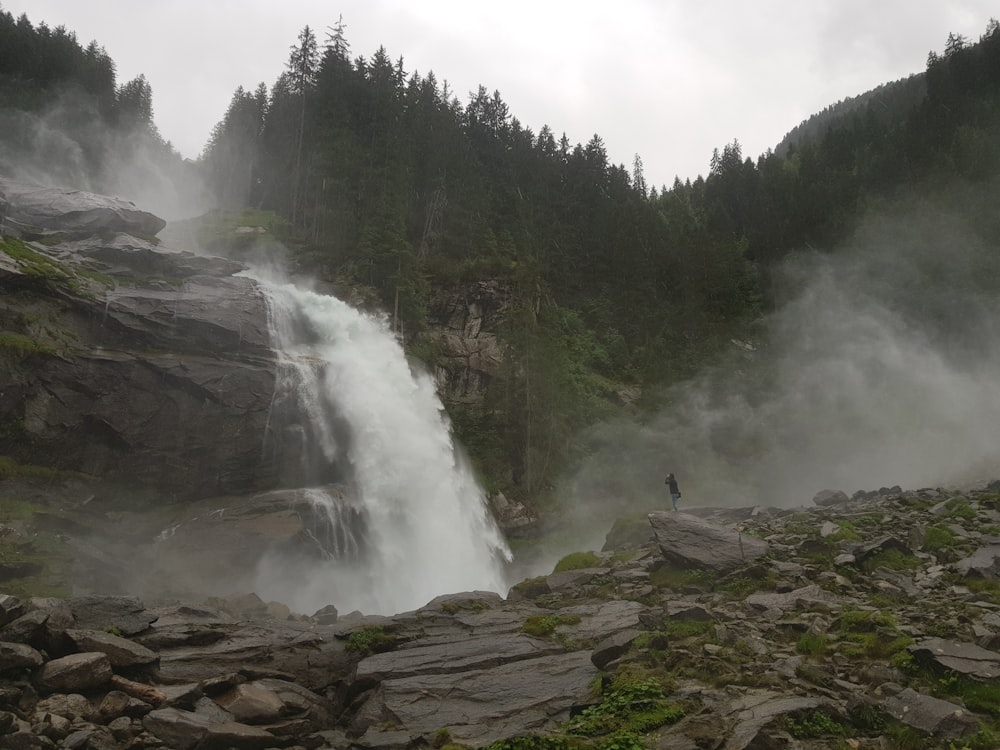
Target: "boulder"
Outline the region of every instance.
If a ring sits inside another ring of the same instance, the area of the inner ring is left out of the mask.
[[[979,548],[973,554],[954,563],[955,570],[962,575],[990,579],[1000,578],[1000,544],[991,544]]]
[[[108,632],[112,629],[124,635],[129,636],[145,632],[159,615],[146,609],[140,600],[136,597],[87,595],[70,599],[68,603],[77,628]]]
[[[942,739],[955,739],[975,733],[979,725],[978,720],[963,708],[955,704],[905,688],[885,701],[884,708],[889,715],[907,725]]]
[[[716,525],[690,514],[658,512],[648,516],[658,546],[667,560],[681,566],[724,573],[765,555],[768,550],[767,542],[731,529]]]
[[[17,597],[5,594],[0,594],[0,626],[5,626],[25,614],[25,606]]]
[[[79,651],[100,652],[106,654],[112,667],[118,667],[123,668],[145,666],[155,664],[158,660],[157,654],[146,647],[128,640],[103,631],[70,629],[66,631],[66,635]]]
[[[49,231],[78,233],[89,235],[104,231],[136,233],[153,236],[165,227],[166,222],[153,214],[139,210],[132,202],[82,191],[38,186],[0,178],[0,213],[8,227],[23,232]]]
[[[506,664],[495,668],[443,674],[431,674],[384,681],[358,714],[354,726],[355,731],[365,731],[360,743],[370,746],[381,744],[378,738],[383,716],[391,716],[411,735],[430,734],[447,727],[453,741],[479,747],[505,737],[554,729],[569,718],[570,708],[587,700],[591,683],[598,670],[591,664],[589,652],[581,651]]]
[[[930,660],[947,669],[979,680],[993,680],[1000,677],[1000,653],[982,648],[974,644],[957,642],[940,638],[926,638],[907,647],[916,659]]]
[[[48,662],[38,670],[34,678],[34,682],[37,688],[45,693],[83,691],[104,686],[110,681],[113,673],[111,666],[106,655],[98,652],[85,652],[68,655]]]
[[[614,634],[600,642],[591,653],[591,661],[598,669],[603,670],[613,661],[626,653],[633,642],[641,635],[642,631],[631,629],[627,629]]]
[[[388,679],[399,679],[426,674],[437,674],[482,669],[559,653],[564,650],[559,644],[523,634],[491,635],[452,640],[443,643],[412,647],[373,655],[365,658],[358,664],[355,679],[364,683],[375,683]]]
[[[44,662],[43,657],[37,650],[27,645],[19,643],[0,642],[0,672],[38,667]]]
[[[832,490],[826,489],[815,494],[812,500],[814,504],[824,507],[834,506],[848,502],[850,498],[844,492],[837,490]]]
[[[216,722],[209,718],[192,712],[171,708],[165,708],[150,712],[143,720],[143,726],[151,734],[174,750],[189,750],[196,747],[223,747],[235,750],[260,750],[275,745],[275,736],[265,730],[235,722]]]

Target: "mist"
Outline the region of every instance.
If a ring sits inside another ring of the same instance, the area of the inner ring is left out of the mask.
[[[569,525],[580,529],[576,544],[598,549],[615,516],[671,508],[663,477],[673,470],[682,490],[681,511],[697,506],[808,506],[818,490],[858,491],[898,485],[904,488],[959,487],[1000,477],[1000,303],[994,290],[1000,277],[1000,258],[954,215],[924,204],[912,203],[889,214],[867,219],[850,244],[830,254],[802,252],[777,271],[777,310],[760,323],[760,334],[751,342],[734,342],[730,353],[702,375],[663,394],[665,407],[645,422],[619,421],[598,425],[582,437],[587,456],[580,471],[561,482],[559,492]]]
[[[47,187],[72,188],[121,198],[168,221],[172,221],[199,215],[212,207],[213,202],[195,163],[185,160],[156,134],[154,125],[148,130],[140,128],[125,132],[110,129],[101,117],[92,98],[81,92],[68,91],[38,114],[8,108],[0,110],[0,174],[14,180]]]

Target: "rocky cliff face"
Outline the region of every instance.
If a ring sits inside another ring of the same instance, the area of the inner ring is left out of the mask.
[[[250,595],[147,606],[129,596],[23,600],[0,594],[0,748],[382,748],[454,747],[733,750],[920,747],[936,750],[997,748],[1000,664],[1000,484],[960,494],[937,489],[821,494],[812,507],[699,509],[694,513],[657,513],[617,522],[603,551],[566,557],[557,572],[519,582],[504,596],[483,592],[454,593],[393,617],[340,616],[332,606],[307,616]]]
[[[253,280],[232,275],[243,268],[240,264],[164,247],[150,236],[164,226],[161,220],[122,201],[80,192],[34,188],[0,180],[0,406],[0,453],[33,463],[149,487],[180,498],[271,489],[277,478],[276,457],[263,455],[263,437],[274,386],[273,359],[269,346],[265,303]]]
[[[509,292],[498,281],[482,281],[447,290],[439,290],[431,303],[429,313],[431,328],[422,334],[423,338],[433,344],[440,353],[439,361],[435,364],[434,373],[439,392],[444,401],[454,403],[481,403],[490,382],[498,373],[504,358],[503,347],[498,340],[497,332],[503,315],[509,304]]]

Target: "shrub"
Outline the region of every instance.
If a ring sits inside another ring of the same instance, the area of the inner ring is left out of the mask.
[[[373,653],[391,650],[396,645],[396,636],[387,632],[380,626],[365,626],[349,635],[347,640],[346,651],[363,656],[369,655]]]
[[[684,715],[683,707],[666,700],[662,686],[656,679],[646,679],[614,687],[602,697],[601,703],[587,708],[565,725],[566,731],[586,736],[614,735],[620,732],[643,733],[663,725],[678,722]]]
[[[844,735],[844,728],[842,724],[821,711],[814,711],[797,720],[790,716],[785,719],[786,727],[792,736],[799,739],[812,738],[834,735]]]

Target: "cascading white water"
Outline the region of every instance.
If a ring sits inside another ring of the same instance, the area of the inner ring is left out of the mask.
[[[293,395],[299,409],[310,422],[302,431],[320,461],[345,467],[352,497],[349,508],[317,486],[306,493],[316,511],[326,513],[331,532],[350,554],[337,554],[308,573],[307,580],[289,580],[274,570],[261,571],[259,591],[306,613],[331,603],[341,611],[390,614],[416,608],[440,594],[472,590],[505,591],[501,564],[511,555],[486,506],[484,494],[471,471],[452,443],[449,426],[430,375],[412,371],[403,351],[384,319],[361,313],[340,300],[285,284],[261,283],[269,302],[271,335],[278,352],[285,390]],[[364,514],[363,541],[358,530],[343,527],[348,515]],[[313,481],[318,472],[303,465],[303,484]],[[334,418],[342,424],[338,431],[331,422]]]

